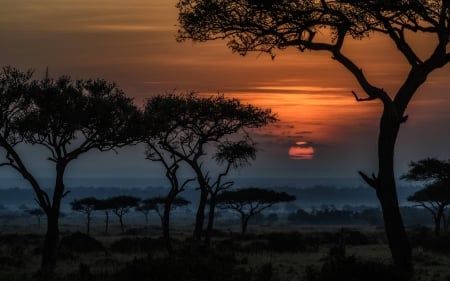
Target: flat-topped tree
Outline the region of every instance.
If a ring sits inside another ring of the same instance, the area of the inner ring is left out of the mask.
[[[241,232],[243,236],[246,232],[248,223],[251,217],[259,214],[264,210],[276,204],[284,202],[290,202],[296,200],[295,196],[290,195],[284,192],[278,192],[271,190],[260,188],[244,188],[233,191],[225,191],[218,195],[216,199],[216,203],[219,208],[233,210],[239,213],[241,220]]]
[[[234,182],[225,180],[225,178],[229,173],[231,169],[237,170],[250,165],[252,160],[255,160],[257,151],[255,143],[250,139],[246,138],[246,139],[235,141],[227,141],[217,146],[217,150],[214,158],[218,164],[222,167],[222,170],[219,172],[214,180],[210,180],[209,187],[209,198],[208,202],[209,206],[208,221],[205,233],[205,242],[206,246],[209,246],[213,228],[214,227],[215,211],[217,203],[217,198],[220,194],[222,192],[230,188],[234,185]]]
[[[175,171],[181,163],[187,165],[195,175],[200,191],[200,196],[193,235],[195,248],[200,243],[204,227],[205,208],[212,182],[210,182],[210,172],[205,162],[212,159],[219,146],[230,141],[251,140],[247,130],[262,127],[277,120],[269,109],[261,109],[251,105],[242,104],[238,99],[230,99],[220,95],[204,97],[191,93],[192,94],[180,95],[173,94],[156,96],[148,100],[146,107],[147,116],[146,121],[154,131],[149,135],[153,136],[157,135],[155,147],[159,151],[165,151],[172,160],[177,162],[172,162]]]
[[[294,47],[302,51],[308,50],[328,52],[333,59],[351,73],[368,96],[362,97],[352,92],[357,101],[380,100],[383,107],[378,140],[378,172],[369,176],[360,172],[364,180],[375,189],[383,211],[386,234],[394,263],[407,276],[412,273],[411,258],[411,249],[399,210],[394,169],[394,149],[400,125],[407,120],[405,112],[413,96],[433,71],[446,65],[450,60],[450,54],[447,49],[450,32],[450,16],[448,0],[400,0],[396,1],[304,0],[179,0],[177,6],[179,10],[179,40],[204,41],[218,39],[228,40],[228,46],[234,51],[244,56],[250,51],[265,52],[273,56],[276,50]],[[395,45],[400,54],[405,58],[405,64],[409,67],[409,71],[396,92],[389,93],[370,79],[357,63],[345,51],[344,45],[350,40],[363,40],[376,33],[386,35]],[[418,40],[417,33],[434,35],[434,39],[428,45],[434,49],[428,54],[421,56],[411,46],[411,42]]]
[[[432,213],[435,224],[435,234],[439,235],[441,227],[441,222],[446,223],[445,213],[445,209],[450,203],[450,160],[441,160],[434,158],[428,158],[417,161],[418,162],[412,161],[409,165],[409,170],[402,177],[402,179],[421,182],[425,183],[425,187],[409,197],[408,200],[418,203]]]
[[[85,215],[86,225],[86,229],[87,235],[90,235],[90,227],[92,216],[92,211],[93,213],[96,209],[98,205],[98,201],[99,200],[94,197],[87,197],[80,199],[76,199],[71,202],[70,203],[72,210],[86,214]]]
[[[37,202],[44,211],[47,218],[47,231],[45,237],[42,257],[41,272],[43,280],[53,275],[56,264],[57,252],[59,240],[59,229],[58,225],[61,201],[67,193],[64,182],[64,175],[69,164],[82,155],[92,150],[107,151],[133,143],[136,139],[134,134],[138,131],[134,128],[140,118],[140,113],[133,103],[131,98],[127,97],[116,85],[102,80],[85,80],[73,81],[68,76],[63,76],[55,80],[48,77],[40,80],[31,81],[31,72],[23,73],[8,67],[3,70],[0,80],[1,92],[0,103],[2,107],[7,109],[1,124],[0,145],[6,152],[6,161],[1,165],[11,167],[20,173],[31,185],[35,193]],[[37,160],[30,161],[15,148],[18,143],[24,143],[44,148],[48,153],[47,160],[54,164],[55,172],[54,184],[51,195],[47,193],[33,175],[30,168]]]
[[[115,196],[108,199],[107,199],[110,209],[119,219],[122,235],[125,231],[125,226],[123,220],[124,215],[126,215],[130,210],[138,205],[140,201],[140,199],[136,197],[124,195],[119,195],[121,196]]]
[[[445,210],[448,205],[450,205],[450,186],[441,181],[437,181],[428,184],[422,189],[416,192],[412,195],[408,197],[407,201],[415,202],[426,209],[432,214],[435,226],[435,234],[437,237],[440,233],[442,222],[445,227],[446,221]]]

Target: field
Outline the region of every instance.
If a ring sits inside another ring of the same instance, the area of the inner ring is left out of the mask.
[[[250,233],[242,238],[235,229],[225,228],[216,231],[211,248],[208,252],[201,251],[193,255],[190,246],[190,229],[186,227],[175,228],[173,232],[175,254],[169,257],[166,251],[157,226],[129,228],[126,234],[121,234],[116,225],[106,234],[99,228],[94,228],[91,237],[83,234],[84,229],[82,225],[65,225],[61,226],[62,232],[57,274],[57,280],[137,280],[156,280],[160,281],[183,280],[213,281],[218,280],[280,281],[297,280],[311,281],[330,280],[397,280],[396,273],[390,265],[390,256],[382,229],[373,227],[354,227],[350,228],[301,226],[251,226]],[[24,281],[33,280],[39,267],[41,247],[44,229],[31,225],[18,225],[8,224],[0,228],[0,281],[19,280]],[[444,233],[440,238],[434,237],[431,231],[425,228],[409,229],[411,240],[414,246],[415,281],[450,280],[450,236]]]

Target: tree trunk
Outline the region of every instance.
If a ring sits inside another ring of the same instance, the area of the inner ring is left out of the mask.
[[[41,280],[52,280],[56,266],[57,255],[59,243],[59,231],[58,224],[59,210],[58,210],[52,208],[48,210],[47,217],[47,231],[45,237],[42,255],[40,274]]]
[[[168,200],[165,205],[164,208],[163,215],[161,219],[162,225],[163,238],[165,242],[167,251],[168,251],[169,255],[173,255],[173,249],[171,241],[170,232],[170,215],[172,203],[172,200],[168,198]]]
[[[214,225],[215,211],[216,203],[215,203],[213,198],[210,199],[209,209],[208,222],[205,235],[205,247],[209,248],[211,240],[212,233]]]
[[[244,236],[246,234],[248,223],[250,217],[248,216],[243,215],[245,214],[241,214],[241,235]]]
[[[105,220],[105,234],[109,233],[108,232],[109,222],[109,212],[107,211],[105,211],[105,217],[106,215]]]
[[[441,222],[443,219],[444,214],[444,210],[443,206],[439,206],[438,210],[436,214],[435,221],[435,235],[438,236],[440,235],[441,226]],[[445,220],[444,223],[445,225]]]
[[[87,234],[89,237],[90,233],[90,227],[91,215],[89,212],[87,215]]]
[[[194,242],[196,246],[200,246],[204,223],[204,214],[206,206],[208,194],[207,188],[203,187],[201,189],[200,199],[197,211],[196,218],[195,226],[193,236]]]
[[[385,106],[382,118],[380,124],[380,130],[378,147],[379,167],[379,174],[375,186],[378,198],[380,202],[383,214],[385,230],[394,263],[398,269],[406,279],[411,277],[412,271],[411,254],[411,249],[400,212],[398,202],[394,172],[394,148],[399,129],[400,123],[399,119],[394,109]]]
[[[119,220],[121,228],[121,233],[124,234],[124,228],[123,217],[121,214],[119,217]]]

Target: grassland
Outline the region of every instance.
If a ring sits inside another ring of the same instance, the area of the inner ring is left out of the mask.
[[[120,234],[117,228],[113,227],[109,234],[103,234],[101,228],[94,228],[90,237],[81,233],[83,225],[62,225],[61,243],[56,280],[103,280],[107,281],[132,280],[156,280],[160,281],[183,280],[218,280],[281,281],[296,280],[303,281],[338,280],[390,280],[395,280],[395,272],[390,265],[390,254],[384,236],[383,230],[379,228],[363,227],[359,228],[287,226],[267,227],[252,227],[248,235],[242,237],[228,228],[216,232],[210,252],[201,252],[193,255],[189,249],[190,235],[189,227],[176,228],[173,232],[175,253],[172,257],[168,256],[161,239],[158,227],[140,227],[131,229],[125,234]],[[44,229],[26,225],[2,225],[0,232],[0,281],[17,280],[25,281],[32,280],[39,268],[41,247]],[[409,229],[414,249],[415,281],[427,281],[450,280],[450,235],[444,234],[438,238],[434,237],[431,231],[424,228]]]

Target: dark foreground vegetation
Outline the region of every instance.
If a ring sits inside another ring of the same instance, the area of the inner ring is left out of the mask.
[[[252,234],[243,236],[229,232],[215,231],[211,246],[208,252],[200,255],[192,253],[189,233],[184,233],[173,240],[174,254],[169,256],[165,248],[164,240],[156,233],[149,233],[145,230],[134,235],[101,235],[89,236],[80,232],[62,232],[62,238],[59,245],[60,257],[56,274],[54,280],[106,280],[110,281],[135,280],[175,281],[182,280],[208,281],[223,280],[275,281],[290,280],[309,281],[334,280],[402,280],[390,262],[389,252],[382,229],[369,228],[363,229],[316,227],[318,228],[286,228],[279,230],[260,228]],[[42,242],[44,238],[41,234],[23,233],[0,234],[0,280],[35,280],[35,275],[38,269]],[[448,267],[450,260],[450,233],[444,233],[437,237],[429,228],[415,228],[408,231],[414,250],[414,260],[416,271],[414,280],[450,280],[450,271]]]

